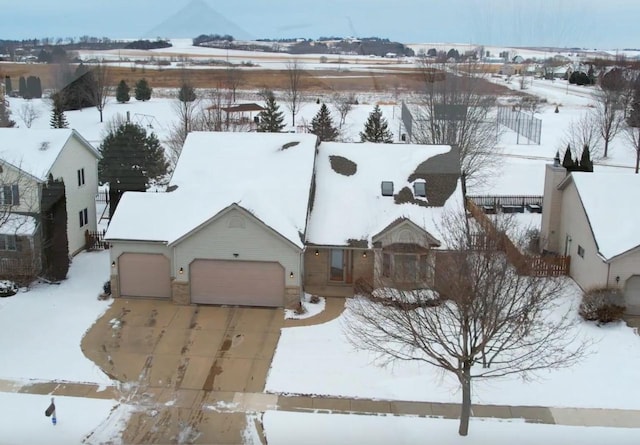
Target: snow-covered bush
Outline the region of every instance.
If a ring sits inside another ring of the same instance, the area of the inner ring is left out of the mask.
[[[14,282],[7,280],[0,280],[0,297],[7,297],[15,295],[18,291],[18,287]]]
[[[599,324],[604,324],[622,319],[625,309],[624,297],[621,292],[615,289],[598,288],[588,291],[583,295],[579,310],[580,315],[586,320],[591,321],[595,321]]]

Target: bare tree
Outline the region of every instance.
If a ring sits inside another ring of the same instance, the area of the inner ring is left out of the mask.
[[[339,124],[339,128],[341,129],[345,122],[347,116],[353,108],[353,106],[356,102],[356,97],[354,93],[342,93],[336,92],[333,96],[333,105],[340,117]]]
[[[599,126],[598,128],[596,114],[590,111],[588,111],[579,118],[572,121],[565,133],[562,143],[563,147],[568,146],[572,147],[577,150],[582,147],[588,147],[591,159],[597,159],[602,157],[602,140]],[[581,153],[573,153],[578,157]]]
[[[27,128],[31,128],[33,123],[40,115],[40,111],[36,109],[30,101],[23,103],[17,112],[18,117],[20,118]]]
[[[232,103],[235,103],[236,101],[237,90],[242,84],[244,80],[243,73],[239,67],[231,65],[226,68],[226,80],[225,78],[226,87],[231,93]]]
[[[424,90],[418,104],[414,125],[414,137],[416,142],[424,144],[457,145],[460,151],[461,165],[469,184],[481,182],[482,177],[487,177],[492,170],[498,168],[499,160],[497,142],[499,135],[493,112],[496,100],[494,96],[484,90],[487,81],[478,73],[482,70],[472,62],[451,65],[435,64],[426,58],[422,58],[420,63],[424,82]]]
[[[287,63],[286,67],[287,75],[287,86],[285,92],[285,97],[287,102],[287,106],[292,115],[292,126],[295,127],[296,116],[300,109],[302,100],[302,91],[301,91],[303,71],[301,65],[296,58],[292,61]]]
[[[559,299],[563,285],[562,279],[519,275],[502,252],[495,250],[472,250],[471,235],[465,227],[467,223],[466,215],[447,215],[441,225],[448,229],[445,244],[454,248],[436,259],[434,284],[425,289],[410,291],[387,288],[377,289],[368,296],[360,296],[349,303],[344,327],[354,347],[372,352],[385,364],[401,361],[423,362],[455,375],[462,389],[462,401],[460,417],[459,435],[467,436],[472,403],[471,394],[473,380],[495,378],[516,374],[525,377],[535,375],[535,371],[569,367],[582,357],[588,345],[585,341],[577,338],[577,330],[572,329],[577,319],[572,309],[562,309]]]
[[[600,84],[593,94],[595,102],[594,115],[594,121],[599,131],[604,143],[604,150],[603,157],[608,158],[609,144],[615,137],[618,133],[624,120],[623,104],[624,100],[623,96],[626,89],[627,80],[625,79],[624,72],[620,70],[615,70],[610,72],[605,76],[600,76]]]
[[[625,133],[627,139],[630,143],[630,148],[634,151],[635,157],[635,173],[638,174],[640,169],[640,126],[629,126],[624,127]]]
[[[94,66],[91,71],[93,82],[92,87],[87,89],[86,93],[94,104],[100,115],[100,122],[103,123],[103,111],[113,90],[107,66],[103,61]]]

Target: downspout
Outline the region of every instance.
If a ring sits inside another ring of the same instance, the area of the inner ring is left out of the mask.
[[[611,263],[607,263],[608,267],[607,270],[606,285],[606,289],[609,289],[610,270]]]

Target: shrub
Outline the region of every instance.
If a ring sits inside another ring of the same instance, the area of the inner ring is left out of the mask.
[[[7,280],[0,280],[0,297],[7,297],[15,295],[18,291],[18,286],[14,282]]]
[[[584,293],[579,309],[579,313],[585,320],[592,321],[596,321],[598,325],[621,320],[625,310],[624,297],[620,291],[613,289],[594,289]]]

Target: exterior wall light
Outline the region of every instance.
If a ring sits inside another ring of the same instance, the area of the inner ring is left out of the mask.
[[[178,272],[178,273],[182,275],[184,272],[183,266],[182,268],[181,266]]]
[[[112,260],[111,267],[115,268],[116,264],[116,263],[117,262],[113,261]]]
[[[319,256],[319,251],[317,248],[315,251],[315,256]]]
[[[365,250],[362,254],[363,259],[364,258],[367,258],[367,253]]]
[[[294,274],[292,270],[292,273],[291,271],[289,276],[292,280],[294,278]]]

